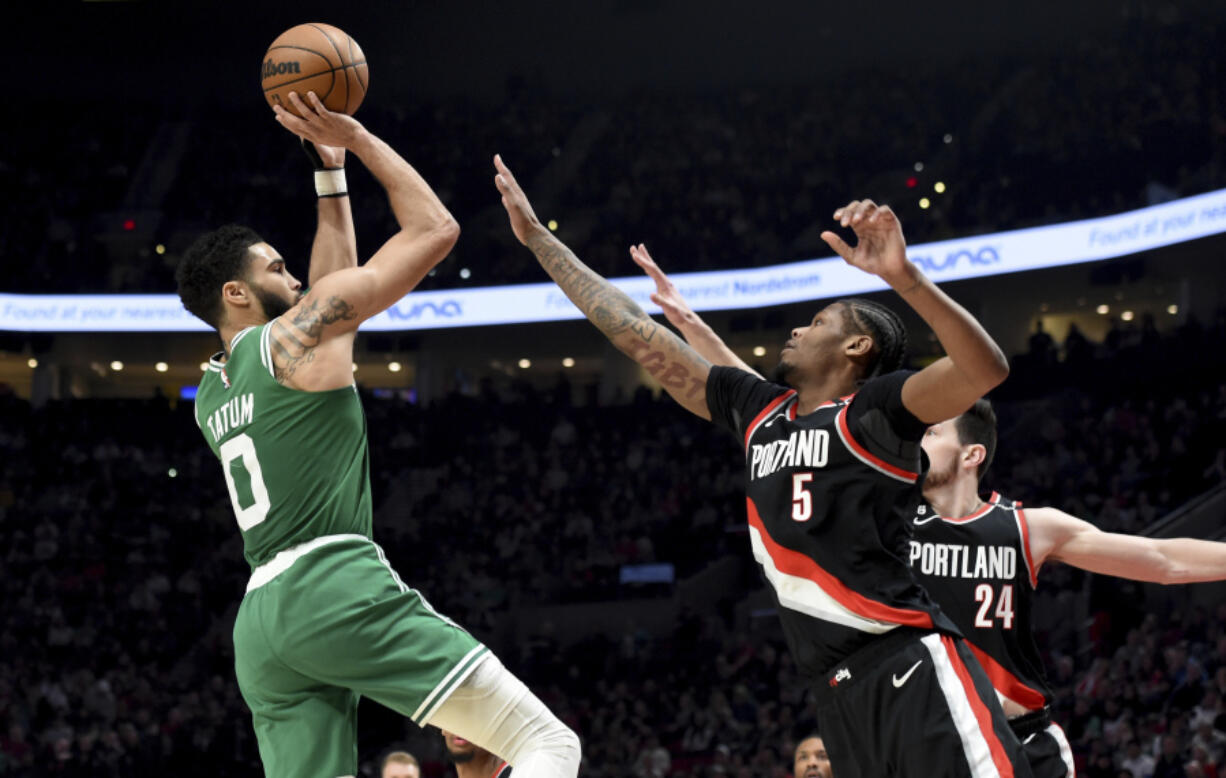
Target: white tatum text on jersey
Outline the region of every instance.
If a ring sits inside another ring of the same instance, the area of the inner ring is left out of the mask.
[[[219,442],[229,431],[252,422],[254,414],[254,393],[245,393],[226,402],[216,411],[207,418],[207,424],[215,442]]]
[[[910,544],[910,565],[925,575],[969,579],[993,578],[1003,580],[1011,580],[1015,577],[1017,568],[1017,550],[1010,546],[970,546],[962,544],[935,543],[912,540]]]
[[[830,437],[828,430],[818,429],[816,430],[795,430],[785,439],[763,444],[752,444],[750,452],[750,470],[751,480],[766,477],[782,469],[793,467],[809,467],[814,468],[825,467],[827,463]]]

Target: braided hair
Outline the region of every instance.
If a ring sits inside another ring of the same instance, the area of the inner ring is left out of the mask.
[[[874,343],[871,359],[861,378],[862,383],[874,378],[900,369],[904,363],[907,341],[906,330],[900,317],[891,309],[879,303],[860,298],[847,298],[839,301],[844,307],[848,329],[850,333],[868,335]]]

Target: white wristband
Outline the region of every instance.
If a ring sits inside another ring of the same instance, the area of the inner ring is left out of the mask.
[[[347,195],[347,183],[344,169],[337,168],[318,170],[314,171],[314,180],[317,197],[338,197]]]

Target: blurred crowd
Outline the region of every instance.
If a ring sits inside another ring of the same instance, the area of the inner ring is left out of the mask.
[[[358,117],[405,154],[434,186],[466,230],[452,257],[423,286],[430,288],[542,280],[538,269],[510,246],[511,238],[491,183],[491,156],[500,151],[533,195],[543,219],[557,219],[559,232],[599,273],[626,274],[625,247],[645,240],[676,271],[772,264],[828,254],[818,236],[832,210],[854,196],[873,196],[898,208],[911,242],[1108,214],[1226,185],[1226,116],[1221,103],[1226,62],[1223,22],[1182,16],[1174,5],[1136,3],[1124,31],[1110,40],[1085,40],[1056,54],[926,62],[909,69],[861,69],[830,83],[821,73],[805,84],[759,86],[713,93],[662,91],[582,97],[541,94],[526,81],[511,81],[498,105],[464,99],[368,103]],[[302,260],[309,246],[313,199],[307,162],[290,137],[256,106],[181,116],[167,106],[129,105],[121,115],[101,108],[79,123],[77,104],[33,111],[39,119],[4,128],[10,142],[0,145],[0,185],[22,195],[0,203],[0,256],[10,257],[5,292],[165,292],[173,289],[173,263],[196,234],[230,220],[250,223],[292,260]],[[361,254],[369,255],[394,226],[385,201],[369,176],[355,163],[349,165]],[[42,142],[51,125],[62,142]]]
[[[469,393],[454,393],[425,408],[398,397],[363,396],[371,434],[376,537],[407,582],[490,645],[585,739],[585,776],[787,776],[792,743],[813,725],[813,699],[783,647],[773,615],[744,608],[761,590],[744,532],[741,454],[733,438],[643,390],[620,403],[600,406],[573,402],[577,390],[561,379],[549,390],[492,378]],[[149,775],[168,770],[187,776],[260,774],[250,724],[232,675],[231,627],[248,573],[217,463],[200,440],[188,401],[61,400],[36,408],[11,395],[0,395],[0,690],[0,775]],[[1226,373],[1188,358],[1186,348],[1220,354],[1226,335],[1220,322],[1189,337],[1190,322],[1144,349],[1132,335],[1071,351],[1040,339],[1014,363],[1029,365],[998,392],[1003,445],[986,485],[1033,505],[1052,504],[1110,530],[1136,531],[1226,478],[1220,441],[1226,431]],[[1036,625],[1058,695],[1055,708],[1087,776],[1217,776],[1226,737],[1226,608],[1154,608],[1142,589],[1056,566],[1042,572]],[[511,624],[527,607],[669,595],[620,582],[623,565],[672,563],[680,581],[727,557],[735,560],[736,596],[685,608],[668,631],[609,623],[605,632],[564,643],[547,624]],[[421,756],[426,776],[443,774],[440,742],[374,705],[363,708],[361,749],[367,769],[393,743]],[[1122,370],[1161,376],[1154,384],[1082,380],[1083,370],[1108,377]],[[1068,617],[1084,601],[1085,623]]]

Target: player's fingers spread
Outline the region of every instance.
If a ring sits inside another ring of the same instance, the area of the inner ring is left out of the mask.
[[[308,91],[308,98],[315,111],[321,115],[329,113],[326,107],[314,91]]]
[[[845,227],[849,225],[852,217],[854,214],[857,203],[857,201],[851,201],[837,212],[835,218],[840,221],[840,224]]]
[[[852,223],[855,224],[859,223],[872,214],[876,207],[874,203],[870,200],[866,200],[858,203],[852,218]]]

